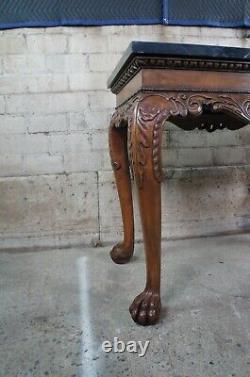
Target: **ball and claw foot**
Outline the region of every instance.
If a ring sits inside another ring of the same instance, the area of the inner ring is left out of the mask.
[[[160,297],[159,293],[149,289],[145,289],[142,293],[135,298],[129,309],[132,319],[137,323],[143,326],[153,325],[157,323],[159,319],[161,310],[161,304]]]
[[[114,246],[110,253],[111,259],[117,264],[124,264],[128,262],[131,258],[133,254],[133,247],[128,247],[126,246],[122,243],[118,243],[118,244]]]

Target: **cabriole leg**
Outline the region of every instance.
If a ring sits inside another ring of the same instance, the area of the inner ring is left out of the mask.
[[[150,98],[141,102],[135,110],[132,125],[132,157],[134,173],[137,185],[141,220],[143,231],[144,245],[146,261],[146,283],[144,291],[138,296],[134,300],[130,307],[130,312],[134,321],[141,325],[153,325],[158,321],[161,309],[160,292],[161,247],[161,146],[162,120],[154,113],[155,103],[155,98],[152,96],[152,103]]]
[[[131,181],[129,169],[129,164],[127,148],[127,127],[117,128],[112,122],[111,124],[109,134],[109,143],[111,159],[117,187],[120,203],[122,215],[124,231],[124,237],[123,241],[114,246],[110,254],[113,261],[119,264],[127,263],[133,255],[134,247],[134,228],[133,205],[132,198]]]

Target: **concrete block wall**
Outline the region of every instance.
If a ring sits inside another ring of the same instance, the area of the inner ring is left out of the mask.
[[[115,103],[115,98],[106,88],[107,79],[130,40],[197,43],[250,47],[250,36],[247,30],[154,26],[113,26],[107,27],[70,27],[27,29],[0,31],[0,247],[65,246],[76,244],[97,244],[119,240],[122,230],[119,206],[109,159],[107,132],[109,122]],[[236,132],[220,131],[210,134],[203,131],[184,132],[169,123],[164,136],[163,158],[166,177],[163,186],[163,237],[187,237],[237,231],[250,230],[250,174],[250,126]],[[136,218],[137,239],[142,238],[137,207]]]

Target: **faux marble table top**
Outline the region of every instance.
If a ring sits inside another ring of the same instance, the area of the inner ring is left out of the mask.
[[[144,57],[148,56],[153,57],[163,57],[184,58],[189,59],[194,58],[225,61],[238,61],[246,63],[250,62],[250,49],[248,48],[229,47],[221,46],[202,45],[186,44],[163,43],[157,42],[148,42],[132,41],[128,47],[108,80],[108,87],[110,88],[118,78],[123,70],[125,70],[135,56]]]

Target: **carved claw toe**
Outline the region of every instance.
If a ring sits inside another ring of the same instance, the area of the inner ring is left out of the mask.
[[[118,244],[114,246],[110,253],[111,258],[115,263],[119,264],[123,264],[128,263],[131,258],[133,254],[133,247],[128,247],[126,246],[122,243],[118,243]]]
[[[159,293],[155,292],[151,290],[147,289],[148,290],[143,291],[140,295],[135,298],[129,309],[132,319],[137,323],[143,326],[152,325],[158,322],[160,316],[161,306],[160,297]]]

